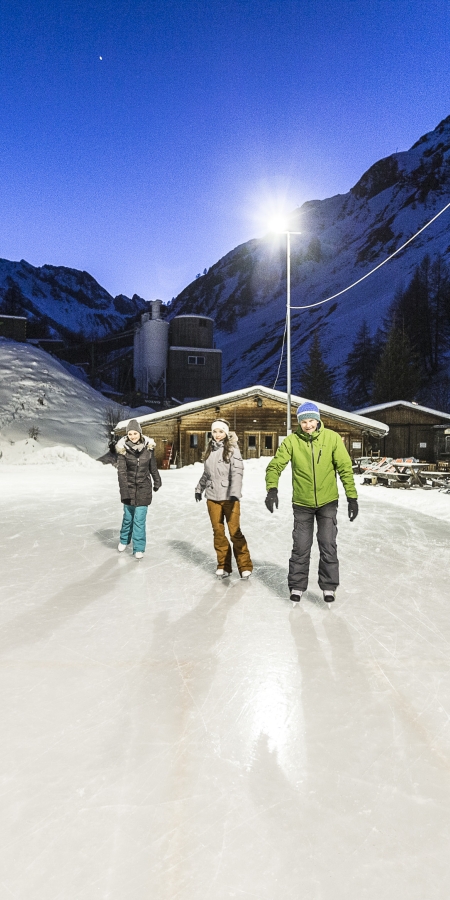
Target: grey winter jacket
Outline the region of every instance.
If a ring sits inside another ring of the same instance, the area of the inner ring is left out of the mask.
[[[155,491],[161,486],[161,480],[154,455],[155,440],[143,435],[138,444],[134,444],[125,437],[121,438],[116,445],[118,477],[121,501],[126,501],[133,506],[148,506],[152,501],[152,478]]]
[[[196,494],[205,492],[206,499],[217,501],[227,500],[231,497],[242,498],[243,460],[239,449],[236,435],[231,431],[230,436],[231,453],[229,463],[223,461],[223,443],[213,441],[213,448],[209,456],[204,463],[204,471],[195,490]]]

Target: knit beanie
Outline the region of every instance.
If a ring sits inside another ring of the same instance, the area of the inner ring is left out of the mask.
[[[213,422],[211,426],[211,432],[214,432],[214,430],[221,430],[226,433],[227,436],[229,436],[230,431],[228,422],[226,420],[218,419]]]
[[[136,419],[132,419],[128,422],[127,429],[127,434],[131,431],[135,431],[140,433],[141,435],[142,433],[142,429],[140,424]]]
[[[320,422],[320,413],[319,409],[316,404],[309,401],[307,401],[298,407],[297,412],[297,418],[298,422],[308,419],[315,419]]]

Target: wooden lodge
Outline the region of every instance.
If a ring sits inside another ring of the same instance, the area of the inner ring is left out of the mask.
[[[180,467],[200,461],[209,439],[212,422],[219,417],[229,420],[231,429],[236,432],[244,459],[273,456],[281,440],[286,434],[286,394],[260,385],[188,403],[169,409],[138,417],[143,433],[155,439],[157,464],[161,468],[168,468],[170,464]],[[323,424],[340,434],[352,458],[359,457],[369,452],[374,440],[383,439],[389,428],[382,423],[319,403]],[[292,424],[296,427],[296,409],[306,398],[292,396]],[[124,435],[128,419],[118,423],[115,430],[117,435]]]
[[[414,457],[425,462],[436,463],[447,454],[450,448],[445,442],[445,433],[446,427],[450,427],[450,414],[441,412],[406,401],[392,401],[358,410],[358,415],[362,417],[374,415],[379,422],[385,422],[390,428],[386,435],[374,440],[372,445],[374,451],[379,451],[381,456],[396,458]]]

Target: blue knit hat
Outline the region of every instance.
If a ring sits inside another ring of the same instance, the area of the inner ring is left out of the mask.
[[[320,422],[320,413],[319,409],[316,404],[309,401],[307,401],[298,407],[297,412],[297,418],[298,422],[308,419],[315,419]]]

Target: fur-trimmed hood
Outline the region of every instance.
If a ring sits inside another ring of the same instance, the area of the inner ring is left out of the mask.
[[[140,440],[135,446],[136,448],[143,444],[143,446],[150,450],[154,450],[156,446],[156,443],[154,439],[143,434]],[[120,438],[116,445],[116,451],[118,454],[125,455],[126,453],[126,446],[127,436],[122,436],[124,437]]]

